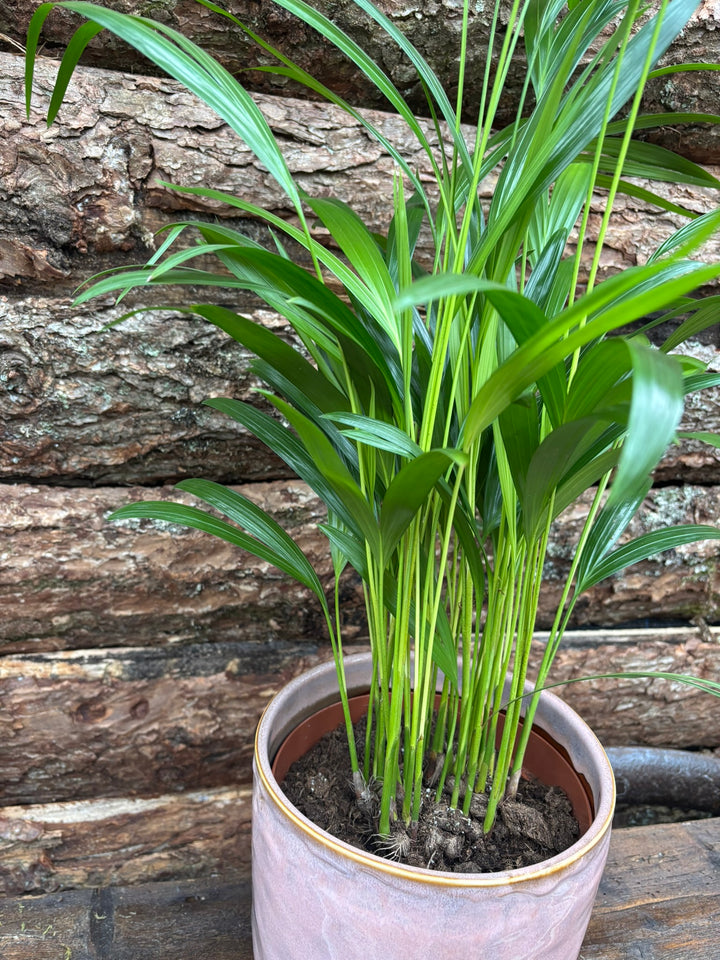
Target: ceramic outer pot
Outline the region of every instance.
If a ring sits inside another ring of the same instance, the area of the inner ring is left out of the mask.
[[[409,867],[366,853],[331,836],[303,816],[285,797],[272,769],[276,754],[289,735],[313,714],[338,700],[335,668],[330,662],[294,680],[271,701],[260,722],[255,744],[252,836],[253,850],[253,939],[255,960],[484,960],[577,960],[608,851],[615,796],[613,773],[601,745],[584,722],[557,697],[544,693],[534,721],[568,756],[591,796],[591,822],[579,840],[563,853],[534,866],[490,874],[456,874]],[[360,655],[346,660],[348,691],[353,696],[367,691],[370,678],[370,656]]]

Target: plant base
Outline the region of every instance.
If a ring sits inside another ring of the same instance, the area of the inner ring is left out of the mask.
[[[607,854],[614,801],[614,784],[607,758],[590,730],[568,707],[553,696],[544,697],[535,720],[571,756],[574,768],[586,779],[596,812],[580,840],[565,852],[535,866],[491,874],[445,873],[397,864],[343,843],[310,822],[287,800],[272,770],[272,761],[288,735],[317,710],[330,705],[337,696],[334,668],[330,663],[312,671],[292,683],[274,699],[261,720],[256,741],[253,816],[253,939],[256,960],[388,960],[415,960],[423,955],[438,960],[491,956],[497,960],[573,960],[578,956]],[[368,688],[370,660],[362,654],[347,661],[349,690],[355,695]]]

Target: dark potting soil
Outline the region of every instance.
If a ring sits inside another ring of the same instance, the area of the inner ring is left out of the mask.
[[[501,802],[495,824],[488,834],[483,834],[483,821],[487,805],[486,796],[474,794],[468,817],[450,806],[450,792],[436,804],[434,788],[428,790],[415,835],[411,837],[403,825],[397,826],[391,838],[377,837],[378,802],[358,803],[352,787],[347,743],[344,727],[324,736],[318,744],[291,766],[282,785],[287,798],[316,825],[342,840],[369,852],[410,865],[451,872],[488,873],[536,864],[564,851],[576,841],[580,832],[566,794],[559,787],[548,787],[535,780],[522,780],[516,797]],[[364,722],[356,726],[357,743],[362,743]]]

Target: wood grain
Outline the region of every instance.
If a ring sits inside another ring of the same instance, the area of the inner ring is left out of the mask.
[[[175,880],[222,875],[227,880],[247,879],[250,874],[250,840],[251,788],[247,785],[190,791],[147,798],[109,798],[0,808],[0,897],[91,887],[145,883],[171,878]]]
[[[11,898],[0,901],[0,951],[4,960],[199,960],[252,960],[249,883],[228,883],[221,879],[199,881],[165,882],[146,886],[115,888],[90,888],[38,897]]]
[[[720,819],[634,828],[614,832],[607,866],[579,960],[713,960],[717,955],[720,918]]]

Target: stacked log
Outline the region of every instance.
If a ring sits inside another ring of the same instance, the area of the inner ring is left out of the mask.
[[[234,485],[273,513],[295,537],[329,584],[332,573],[317,525],[323,510],[312,492],[238,426],[201,403],[208,397],[230,396],[256,402],[247,354],[215,329],[178,312],[178,290],[74,306],[73,292],[87,277],[109,267],[145,261],[156,247],[155,232],[177,219],[218,219],[256,238],[263,228],[221,206],[171,191],[163,184],[210,185],[292,217],[288,203],[250,154],[208,110],[166,78],[141,74],[128,52],[100,39],[95,60],[112,69],[79,68],[57,122],[47,130],[43,121],[57,62],[41,58],[31,117],[24,116],[21,55],[0,52],[0,628],[0,861],[0,891],[11,894],[174,877],[247,875],[250,761],[254,726],[266,699],[288,678],[329,655],[322,619],[314,601],[279,572],[199,533],[144,522],[109,523],[109,511],[132,500],[178,498],[171,485],[186,476],[202,476]],[[715,546],[667,553],[593,589],[581,602],[555,677],[559,680],[603,672],[664,669],[717,677],[720,580]],[[386,227],[393,163],[367,136],[362,126],[337,109],[291,96],[289,87],[267,86],[254,93],[305,190],[348,200],[375,229]],[[678,685],[638,681],[570,685],[563,694],[589,718],[604,741],[717,748],[711,701]],[[634,534],[664,523],[720,521],[718,454],[687,441],[668,453]],[[257,7],[269,36],[319,63],[426,176],[426,162],[391,115],[365,99],[361,80],[279,13],[235,0],[230,9]],[[629,199],[621,203],[603,267],[606,273],[642,260],[680,221]],[[548,628],[586,505],[581,504],[558,522],[557,548],[548,567],[540,624]],[[211,28],[208,10],[178,0],[161,6],[170,23],[190,28],[233,69],[233,30]],[[403,10],[386,0],[388,13],[423,30],[441,16],[450,35],[455,28],[456,1]],[[712,4],[706,3],[673,56],[699,57],[714,43]],[[366,643],[362,596],[350,577],[343,585],[346,643]],[[698,126],[681,147],[718,173],[720,156],[711,126]],[[710,395],[687,412],[688,429],[720,430],[719,396]],[[238,294],[224,292],[221,300],[290,338],[283,320]],[[26,6],[0,0],[0,21],[11,40],[22,36]],[[716,202],[708,191],[670,188],[673,199],[701,212]],[[688,88],[674,82],[649,108],[660,110],[674,99],[691,109]],[[689,348],[694,355],[717,367],[717,344],[712,334]],[[343,0],[332,7],[349,31],[361,29]],[[49,33],[54,43],[65,42],[70,21],[60,15]],[[109,328],[127,309],[157,308]],[[703,82],[693,102],[700,111],[710,86]],[[402,83],[401,61],[387,68]],[[437,60],[449,79],[454,65]],[[480,11],[474,30],[486,30]]]

